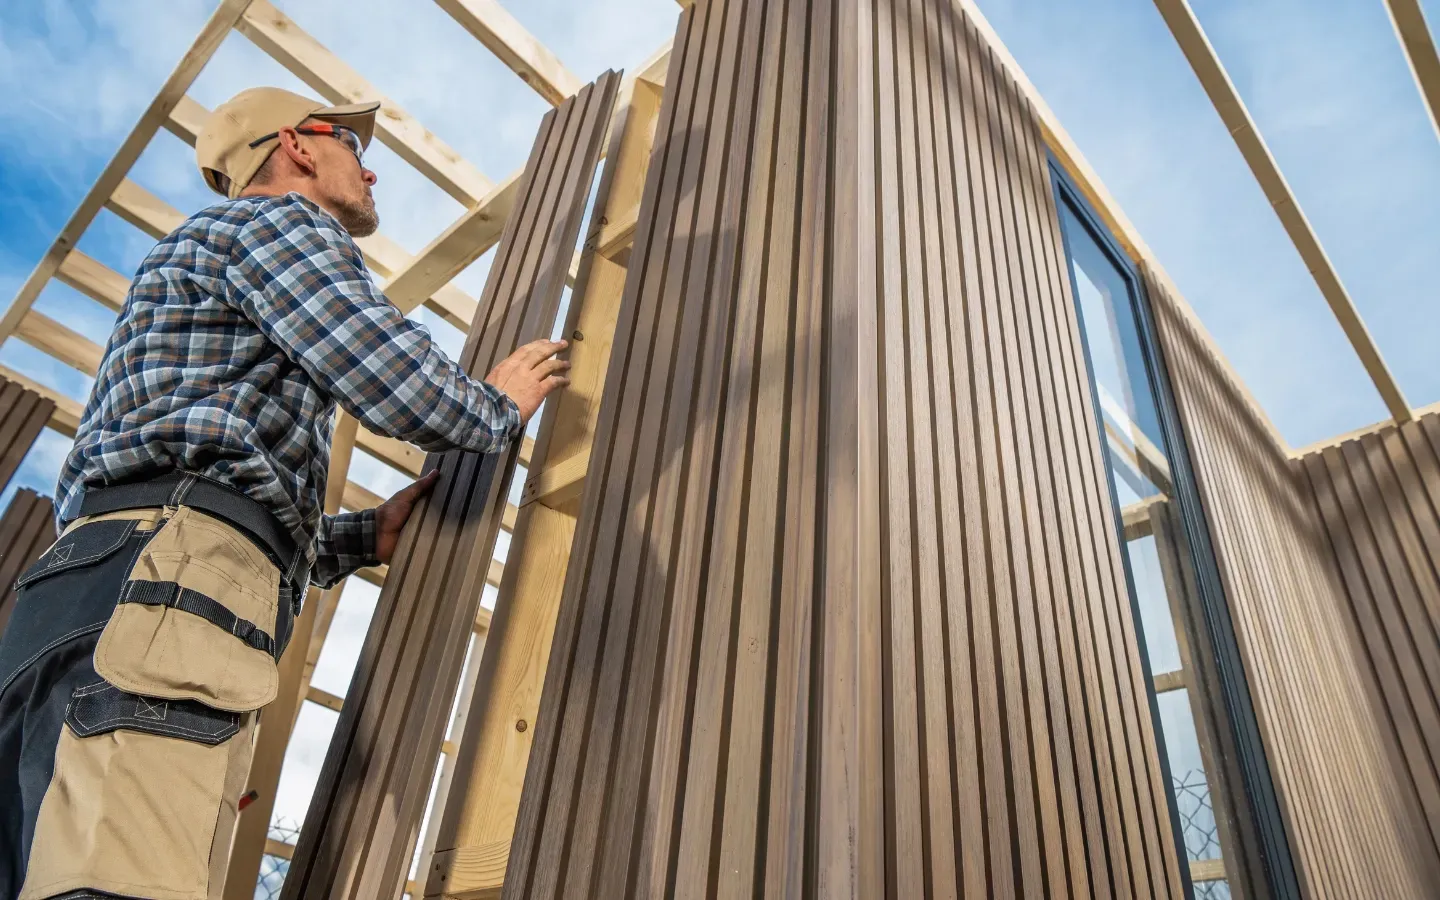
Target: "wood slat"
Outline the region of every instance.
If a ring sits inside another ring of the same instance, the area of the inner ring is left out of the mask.
[[[439,751],[491,559],[519,446],[501,454],[446,453],[426,462],[442,474],[439,482],[408,523],[384,586],[302,832],[282,897],[365,898],[398,892],[403,885],[433,776],[432,762]],[[516,212],[508,224],[461,360],[468,373],[481,375],[522,343],[550,332],[558,309],[566,271],[578,234],[620,77],[609,73],[546,116],[516,193]]]
[[[1181,897],[1181,883],[1096,422],[1037,124],[1018,88],[956,6],[925,0],[872,5],[702,0],[682,14],[622,304],[513,842],[503,872],[505,897],[832,896]],[[494,887],[497,841],[470,844],[449,870],[474,865],[463,886],[430,880],[427,895],[483,896]]]
[[[1311,454],[1292,465],[1206,338],[1160,280],[1147,271],[1146,284],[1186,435],[1255,712],[1264,741],[1270,780],[1284,810],[1285,839],[1307,896],[1422,897],[1430,893],[1440,861],[1433,832],[1440,791],[1423,735],[1440,736],[1440,709],[1431,702],[1411,710],[1407,690],[1423,684],[1423,696],[1433,696],[1420,656],[1407,650],[1392,654],[1387,644],[1405,637],[1418,612],[1418,587],[1391,588],[1388,566],[1408,566],[1395,526],[1385,522],[1398,499],[1372,477],[1367,446],[1381,440],[1374,436]],[[1393,717],[1373,707],[1375,695],[1390,697]],[[1257,846],[1241,834],[1239,847]]]
[[[103,354],[102,347],[81,334],[35,310],[31,310],[21,322],[15,336],[63,363],[91,377],[96,376]]]
[[[644,186],[660,99],[655,91],[628,81],[623,87],[611,125],[607,169],[596,192],[595,207],[563,333],[571,335],[569,386],[548,405],[534,453],[540,474],[528,479],[496,603],[497,614],[476,684],[473,715],[469,718],[455,777],[452,797],[436,839],[437,853],[427,875],[427,894],[485,892],[495,870],[496,847],[509,847],[524,778],[575,527],[574,513],[589,458],[626,272],[603,256],[598,238],[615,209],[637,205]],[[529,504],[539,496],[533,484],[553,485],[562,478],[569,484],[546,493],[543,508]]]
[[[0,372],[0,490],[7,486],[41,432],[51,420],[55,409],[54,401],[20,382],[6,377]]]
[[[24,570],[40,558],[56,538],[53,505],[50,499],[26,488],[20,488],[14,495],[0,520],[0,636],[3,634],[15,604],[16,596],[14,582]],[[3,388],[0,388],[0,400],[4,399]],[[5,423],[0,423],[0,431],[6,428]]]
[[[14,383],[42,397],[53,406],[47,426],[72,439],[76,434],[84,410],[80,403],[6,366],[0,365],[0,378]]]
[[[115,312],[119,312],[123,306],[130,283],[129,279],[78,250],[72,250],[62,261],[56,276],[61,281]]]

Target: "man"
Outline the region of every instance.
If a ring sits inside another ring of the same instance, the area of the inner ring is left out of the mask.
[[[0,898],[100,897],[219,898],[260,710],[277,695],[279,661],[308,582],[327,588],[359,567],[388,562],[413,505],[434,483],[433,473],[371,511],[322,516],[334,408],[338,404],[370,430],[436,450],[500,451],[517,438],[546,395],[567,383],[561,342],[535,341],[501,363],[482,384],[470,379],[371,285],[354,238],[375,233],[378,222],[371,190],[377,176],[362,165],[378,103],[330,107],[276,88],[245,91],[215,110],[196,144],[197,160],[207,184],[228,199],[192,216],[156,246],[139,268],[109,343],[56,495],[61,539],[18,581],[19,599],[0,647]]]

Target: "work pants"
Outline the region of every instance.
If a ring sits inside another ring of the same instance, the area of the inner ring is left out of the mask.
[[[281,611],[281,572],[269,555],[228,522],[188,506],[118,511],[77,520],[20,580],[17,603],[0,645],[0,900],[114,896],[166,900],[205,900],[221,897],[237,816],[251,761],[259,710],[275,697],[279,684],[274,636]]]

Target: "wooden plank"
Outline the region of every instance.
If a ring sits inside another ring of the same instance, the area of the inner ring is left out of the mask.
[[[1433,127],[1440,138],[1440,57],[1419,0],[1386,0],[1387,9]]]
[[[0,519],[0,634],[2,636],[16,602],[14,582],[24,570],[37,561],[54,541],[56,537],[53,506],[50,498],[22,487],[15,493]]]
[[[1155,0],[1157,7],[1282,224],[1395,421],[1404,422],[1411,418],[1410,408],[1352,300],[1247,109],[1186,0]]]
[[[567,69],[556,56],[518,22],[495,0],[437,0],[437,4],[526,83],[550,103],[557,106],[580,89],[582,81]]]
[[[344,698],[325,691],[312,685],[306,691],[305,699],[337,712],[342,711]]]
[[[54,406],[46,425],[68,437],[75,437],[83,412],[83,408],[80,403],[5,366],[0,365],[0,378],[13,382],[43,397]]]
[[[28,385],[6,377],[0,372],[0,490],[7,486],[44,428],[51,421],[55,408],[55,402],[44,394],[30,389]]]
[[[403,885],[434,769],[413,763],[436,758],[501,522],[504,499],[519,454],[517,446],[502,454],[447,453],[426,463],[441,472],[440,481],[406,526],[360,657],[283,892],[285,898],[372,896],[398,891]],[[522,343],[549,332],[559,305],[565,270],[573,250],[619,78],[609,73],[546,116],[517,194],[517,215],[510,220],[461,361],[468,372],[480,375]]]
[[[17,331],[48,281],[55,275],[64,259],[76,246],[80,237],[125,177],[140,155],[230,30],[243,14],[251,0],[221,0],[196,38],[150,103],[57,237],[21,288],[0,322],[0,344]]]
[[[267,0],[254,0],[235,28],[331,104],[339,105],[362,102],[379,101],[382,105],[376,116],[376,136],[398,155],[467,208],[474,206],[493,189],[493,184],[457,152],[420,124],[414,117],[368,82],[336,55],[318,42]]]
[[[103,354],[101,346],[66,326],[37,311],[32,309],[21,322],[15,333],[16,337],[84,374],[94,377],[99,369]]]
[[[501,585],[490,648],[477,678],[474,716],[468,722],[452,790],[455,794],[437,836],[435,863],[428,871],[427,893],[465,894],[486,891],[493,866],[470,866],[468,849],[508,846],[520,800],[556,617],[565,580],[575,524],[571,505],[577,500],[594,435],[600,392],[608,365],[625,273],[599,255],[596,238],[614,208],[631,205],[643,189],[659,100],[656,92],[623,86],[610,129],[609,164],[596,193],[595,208],[564,332],[571,335],[571,385],[556,397],[541,426],[536,459],[547,459],[566,453],[565,461],[528,479],[507,561],[508,580]],[[542,490],[562,479],[570,483],[554,491]],[[549,509],[525,508],[537,499]]]
[[[131,280],[78,250],[72,250],[62,261],[56,275],[58,279],[115,312],[119,312],[123,306]]]
[[[185,215],[127,177],[121,180],[105,203],[107,209],[158,241],[176,229],[184,221]]]
[[[194,147],[211,113],[211,111],[187,94],[180,98],[166,119],[164,126],[169,132],[191,146]],[[253,2],[250,9],[254,8]]]

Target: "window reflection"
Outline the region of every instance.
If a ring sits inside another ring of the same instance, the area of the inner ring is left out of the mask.
[[[1120,267],[1067,202],[1059,203],[1097,404],[1111,486],[1121,514],[1121,541],[1127,557],[1130,586],[1137,609],[1158,712],[1156,726],[1163,738],[1184,850],[1197,898],[1229,898],[1225,864],[1229,817],[1215,807],[1225,793],[1214,789],[1211,730],[1192,706],[1190,692],[1194,683],[1187,624],[1196,593],[1189,579],[1188,550],[1177,508],[1171,465],[1136,314],[1136,291],[1128,271]]]

